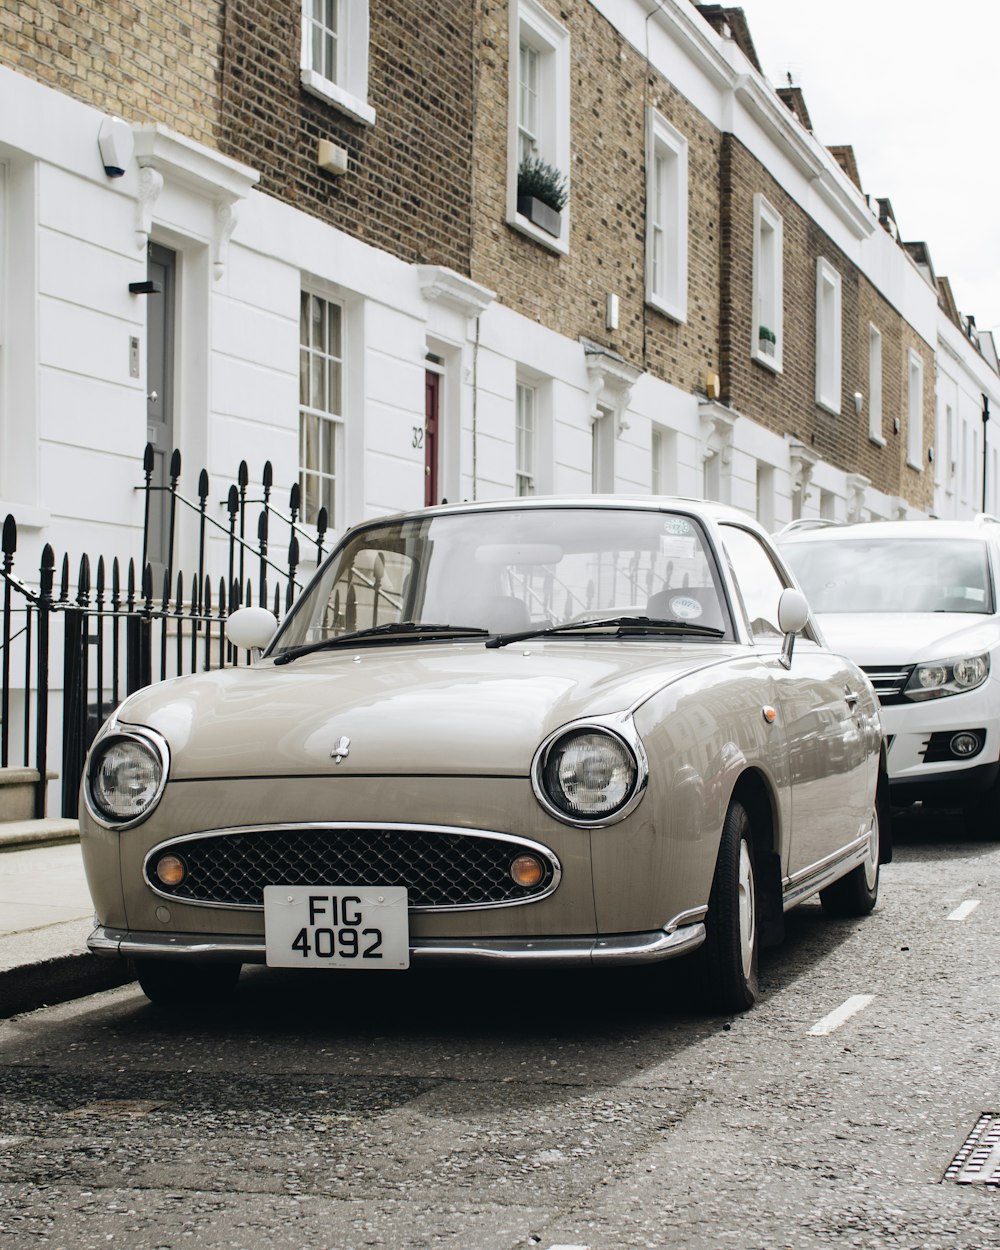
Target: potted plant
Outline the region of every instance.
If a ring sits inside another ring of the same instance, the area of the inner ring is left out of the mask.
[[[763,354],[773,357],[776,351],[776,335],[768,326],[760,325],[758,332],[758,338],[759,350]]]
[[[567,201],[568,195],[565,178],[556,168],[536,156],[528,156],[523,159],[518,170],[517,195],[517,212],[557,239],[561,233],[561,212]]]

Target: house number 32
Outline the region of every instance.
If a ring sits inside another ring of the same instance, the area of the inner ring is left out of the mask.
[[[422,448],[424,444],[424,428],[419,426],[414,426],[412,429],[412,437],[411,444],[413,448],[418,449]]]

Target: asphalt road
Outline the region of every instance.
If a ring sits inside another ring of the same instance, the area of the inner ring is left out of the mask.
[[[295,1250],[587,1248],[591,1250],[854,1247],[959,1250],[1000,1249],[1000,1189],[943,1178],[984,1112],[1000,1116],[1000,983],[996,937],[1000,923],[1000,841],[968,842],[955,817],[899,822],[896,861],[884,871],[880,905],[868,920],[831,921],[811,902],[790,916],[786,944],[763,962],[764,998],[749,1015],[708,1019],[687,1006],[676,970],[658,978],[644,974],[351,976],[347,973],[245,972],[235,1006],[228,1014],[181,1019],[156,1011],[133,985],[0,1022],[0,1244],[6,1250],[126,1248],[130,1250]]]

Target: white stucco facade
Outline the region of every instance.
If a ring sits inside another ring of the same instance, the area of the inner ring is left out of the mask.
[[[538,388],[536,491],[563,493],[593,489],[595,442],[614,491],[717,495],[777,528],[791,520],[797,491],[801,515],[846,519],[906,515],[906,507],[741,414],[667,384],[502,306],[489,290],[448,271],[403,262],[256,190],[257,173],[161,127],[134,128],[135,153],[122,177],[108,177],[98,153],[102,113],[0,66],[0,517],[13,513],[19,528],[19,570],[28,578],[44,541],[61,552],[139,558],[143,520],[142,455],[148,434],[147,320],[153,296],[129,292],[147,277],[147,244],[167,246],[178,258],[172,384],[175,442],[184,461],[180,492],[193,498],[199,469],[209,471],[209,514],[225,525],[224,493],[245,459],[254,495],[265,460],[272,464],[278,508],[299,473],[299,303],[304,288],[340,303],[344,316],[344,448],[333,534],[368,516],[423,504],[425,375],[430,352],[442,376],[439,495],[450,500],[509,496],[515,489],[515,395],[519,380]],[[937,429],[931,433],[939,515],[972,515],[982,503],[982,394],[1000,414],[998,376],[939,310],[935,291],[876,220],[827,152],[795,123],[730,41],[715,35],[686,4],[595,0],[596,6],[719,127],[731,129],[937,352]],[[988,504],[996,508],[996,452],[992,425],[986,458]],[[196,522],[184,520],[181,547],[190,551]]]

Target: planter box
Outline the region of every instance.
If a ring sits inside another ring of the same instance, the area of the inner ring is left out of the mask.
[[[561,213],[553,209],[548,205],[534,197],[524,196],[517,196],[517,212],[547,233],[558,239],[561,234]]]
[[[758,340],[759,352],[770,357],[774,357],[776,350],[776,344],[774,340],[762,338]]]

